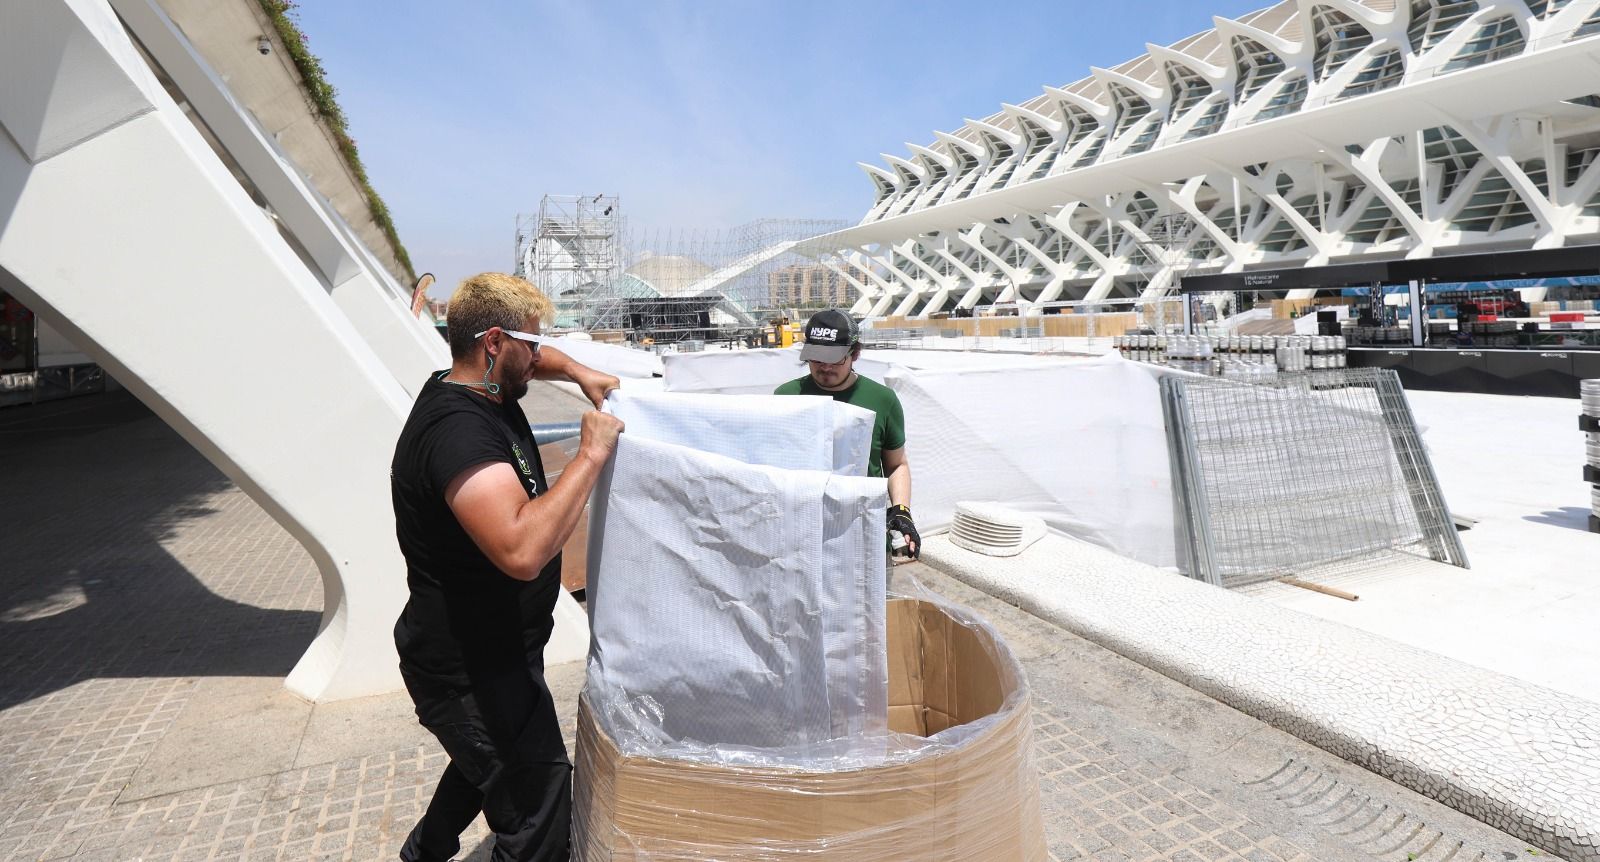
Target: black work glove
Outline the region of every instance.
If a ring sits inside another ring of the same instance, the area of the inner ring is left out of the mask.
[[[905,555],[912,559],[920,558],[921,542],[920,536],[913,521],[909,507],[902,505],[893,505],[887,511],[886,524],[888,531],[901,533],[909,543],[908,547],[904,549],[896,549],[891,552],[896,555]]]

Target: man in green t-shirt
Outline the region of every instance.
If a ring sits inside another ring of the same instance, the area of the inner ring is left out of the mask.
[[[887,514],[887,527],[891,534],[898,533],[906,540],[905,554],[914,559],[920,555],[920,539],[910,513],[911,475],[905,448],[906,439],[904,413],[897,395],[886,386],[858,375],[852,368],[860,353],[859,330],[854,320],[842,311],[831,309],[812,315],[803,332],[805,343],[800,355],[810,370],[807,375],[780,385],[774,392],[780,395],[796,394],[826,396],[870,410],[875,414],[868,476],[887,478],[890,507]]]

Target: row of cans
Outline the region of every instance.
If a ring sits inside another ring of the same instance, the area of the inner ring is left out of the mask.
[[[1282,348],[1302,349],[1311,352],[1329,352],[1344,351],[1347,347],[1345,336],[1301,335],[1208,335],[1128,334],[1113,337],[1113,343],[1120,349],[1140,349],[1165,351],[1171,343],[1205,344],[1215,353],[1270,353]]]
[[[1580,380],[1581,415],[1600,422],[1600,378]],[[1586,461],[1590,468],[1585,475],[1592,477],[1600,474],[1600,432],[1589,431],[1585,434]],[[1600,482],[1591,486],[1591,515],[1589,522],[1591,531],[1600,532]],[[1594,427],[1594,423],[1590,422],[1585,427]]]
[[[1122,357],[1135,361],[1174,366],[1187,370],[1221,376],[1223,362],[1240,362],[1274,366],[1274,370],[1292,371],[1327,370],[1347,367],[1346,340],[1341,336],[1279,336],[1130,334],[1114,337],[1113,344]]]

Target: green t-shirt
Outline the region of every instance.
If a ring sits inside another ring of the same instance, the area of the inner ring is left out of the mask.
[[[905,445],[905,425],[903,408],[896,394],[890,388],[858,374],[854,384],[846,389],[832,392],[820,388],[809,375],[782,384],[774,392],[779,395],[807,395],[830,396],[837,400],[870,410],[875,414],[868,474],[871,477],[883,477],[882,452],[886,449],[899,449]]]

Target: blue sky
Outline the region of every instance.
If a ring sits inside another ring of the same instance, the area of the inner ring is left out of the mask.
[[[436,273],[441,298],[466,274],[513,268],[514,216],[536,210],[542,194],[617,194],[634,228],[723,228],[763,217],[859,219],[870,202],[871,184],[854,163],[905,152],[904,142],[929,143],[934,132],[1037,95],[1044,84],[1065,84],[1084,76],[1091,65],[1114,66],[1140,53],[1146,41],[1167,44],[1210,27],[1210,15],[1235,17],[1268,4],[1257,0],[1152,0],[985,3],[686,0],[610,0],[606,2],[507,0],[303,0],[295,14],[340,97],[370,176],[389,206],[417,270]]]

